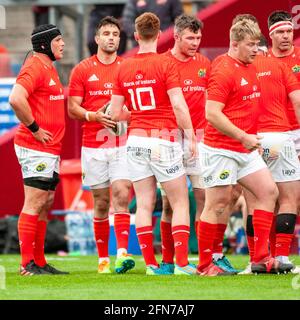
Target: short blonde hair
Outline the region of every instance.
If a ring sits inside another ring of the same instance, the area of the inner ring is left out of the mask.
[[[135,21],[135,28],[141,39],[142,40],[151,40],[156,38],[160,30],[160,21],[158,17],[154,14],[150,12],[146,12],[136,18]]]
[[[261,36],[261,31],[258,24],[253,21],[248,19],[244,19],[239,21],[232,25],[232,26],[230,30],[230,40],[239,42],[245,39],[245,38],[248,34],[250,38],[254,40],[260,40]]]
[[[254,15],[250,14],[239,14],[237,15],[236,15],[232,22],[232,26],[233,25],[240,21],[246,20],[250,20],[256,23],[258,23],[258,21]]]

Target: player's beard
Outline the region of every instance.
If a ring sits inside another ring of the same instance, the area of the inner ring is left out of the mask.
[[[292,44],[290,41],[288,44],[284,45],[283,44],[281,45],[280,43],[279,47],[280,51],[285,52],[291,50],[292,46]]]
[[[118,47],[118,44],[117,44],[113,46],[106,45],[102,47],[102,49],[105,53],[109,53],[111,54],[117,51]]]

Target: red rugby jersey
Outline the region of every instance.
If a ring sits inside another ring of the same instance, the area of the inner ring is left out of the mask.
[[[256,67],[252,64],[246,65],[234,59],[227,55],[218,58],[218,62],[212,69],[208,84],[208,100],[216,101],[225,104],[222,111],[234,125],[250,134],[255,134],[257,129],[257,115],[259,103],[260,91],[259,82],[256,75]],[[239,152],[249,152],[239,141],[225,135],[216,129],[208,122],[204,136],[204,143],[209,146],[216,148],[226,149]]]
[[[89,111],[95,112],[100,108],[110,101],[117,71],[121,62],[123,59],[118,56],[112,64],[104,64],[99,61],[97,55],[93,55],[93,56],[83,60],[73,68],[70,78],[69,87],[69,96],[78,96],[83,98],[81,106],[82,107]],[[95,148],[105,148],[124,145],[126,142],[126,135],[119,137],[113,136],[105,129],[101,123],[84,121],[82,128],[83,128],[82,144],[84,147]]]
[[[287,64],[288,67],[290,68],[297,78],[300,83],[300,48],[295,46],[293,51],[290,55],[282,57],[275,57],[273,53],[271,48],[269,49],[268,56],[271,57],[275,58]],[[288,105],[288,114],[289,120],[292,126],[292,129],[295,130],[300,128],[300,124],[298,123],[292,103],[289,100]]]
[[[198,53],[193,57],[186,61],[181,61],[175,58],[171,52],[171,49],[164,54],[172,58],[178,69],[179,75],[180,84],[182,88],[183,94],[189,108],[191,118],[194,130],[197,136],[197,129],[204,129],[207,123],[205,116],[205,112],[206,92],[210,70],[210,63],[209,59],[199,53]]]
[[[180,86],[177,69],[175,64],[169,57],[155,53],[143,53],[127,59],[122,63],[119,69],[116,85],[113,90],[113,94],[124,96],[128,107],[131,112],[131,120],[129,130],[130,135],[132,129],[141,129],[145,132],[149,133],[155,129],[161,130],[166,129],[169,131],[178,128],[176,120],[167,91],[170,89]],[[139,134],[135,131],[135,135]]]
[[[47,66],[41,59],[34,55],[26,60],[17,78],[16,83],[24,87],[27,91],[29,95],[28,100],[34,118],[40,127],[52,133],[53,139],[50,143],[44,144],[35,139],[29,129],[28,129],[22,123],[18,129],[14,141],[17,145],[31,149],[58,155],[60,154],[62,141],[64,135],[65,129],[64,91],[57,72],[54,66]]]
[[[300,89],[300,83],[288,67],[288,66],[277,59],[261,56],[257,56],[253,64],[256,66],[258,78],[260,82],[261,90],[261,97],[258,122],[258,132],[282,132],[291,130],[292,127],[289,121],[287,111],[289,98],[288,95],[292,91]]]

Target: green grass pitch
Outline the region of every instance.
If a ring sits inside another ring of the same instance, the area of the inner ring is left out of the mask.
[[[300,300],[300,275],[256,275],[221,277],[179,276],[146,276],[144,264],[141,256],[136,256],[136,267],[125,275],[114,274],[108,275],[97,275],[97,256],[69,257],[60,257],[53,255],[47,256],[50,263],[63,270],[70,271],[71,275],[63,276],[44,276],[22,277],[18,275],[18,265],[21,258],[17,255],[0,255],[0,270],[5,270],[5,283],[0,284],[0,300],[41,300],[71,300],[75,299],[82,300],[96,299],[103,300],[188,300],[216,299],[229,300],[259,300],[263,299],[270,300],[275,299]],[[243,269],[247,264],[248,256],[227,256],[236,268]],[[295,264],[300,264],[300,256],[291,257]],[[198,257],[192,256],[190,261],[196,263]]]

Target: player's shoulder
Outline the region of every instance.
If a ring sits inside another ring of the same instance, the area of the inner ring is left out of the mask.
[[[202,54],[198,52],[197,52],[195,56],[195,60],[199,62],[204,64],[209,65],[211,64],[211,62],[207,57]]]
[[[254,60],[253,65],[258,66],[262,64],[268,64],[272,63],[272,60],[276,60],[274,58],[270,56],[258,55],[257,55]]]
[[[80,78],[84,79],[85,78],[89,75],[91,71],[97,64],[95,57],[96,56],[92,56],[82,60],[77,64],[74,66],[71,72],[71,79]]]
[[[158,53],[154,55],[153,54],[153,59],[155,60],[159,60],[164,61],[173,62],[173,56],[170,50],[167,51],[163,53]]]
[[[224,54],[217,56],[212,62],[212,73],[214,72],[223,73],[227,73],[232,74],[234,71],[234,69],[239,67],[239,64],[232,59],[232,58],[227,55],[229,54]]]
[[[300,59],[300,47],[296,47],[295,45],[294,50],[294,52],[299,59]]]
[[[257,59],[259,57],[259,58],[262,64],[265,64],[272,67],[276,69],[276,68],[283,69],[288,68],[286,63],[280,59],[277,58],[273,55],[268,55],[263,57],[259,56],[254,59]]]
[[[168,50],[162,53],[160,53],[161,58],[162,57],[166,56],[170,58],[174,57],[173,56],[173,55],[170,49],[168,49]]]
[[[175,67],[182,65],[182,61],[178,60],[172,53],[170,49],[165,52],[160,54],[159,55],[156,59],[156,60],[160,60],[163,67],[170,65],[177,66]]]
[[[254,60],[253,65],[258,73],[259,74],[264,73],[262,74],[268,73],[273,74],[278,73],[279,70],[278,65],[280,61],[277,59],[271,56],[257,55]]]
[[[117,63],[119,66],[120,67],[119,70],[123,70],[122,71],[131,69],[136,65],[136,61],[134,57],[135,56],[130,56],[132,57],[128,57],[124,59],[125,58],[118,57],[121,59],[117,61]]]
[[[42,62],[37,56],[34,55],[26,59],[21,69],[22,70],[28,69],[37,70],[42,69],[44,64]]]
[[[170,53],[171,54],[167,54],[163,55],[159,54],[155,59],[153,63],[154,63],[159,67],[156,69],[160,70],[161,73],[165,75],[176,72],[177,74],[178,70],[178,67],[179,63],[177,59]]]
[[[120,64],[126,60],[127,59],[122,58],[124,57],[118,56],[117,55],[115,62],[116,64]]]
[[[95,60],[95,56],[91,56],[91,57],[86,58],[82,60],[76,65],[74,66],[73,70],[79,70],[84,71],[89,69],[97,64]]]
[[[38,78],[39,78],[46,73],[48,73],[49,68],[36,56],[32,56],[28,58],[27,58],[22,67],[18,76],[19,77],[20,77],[25,74],[30,74],[30,76],[37,79]]]

